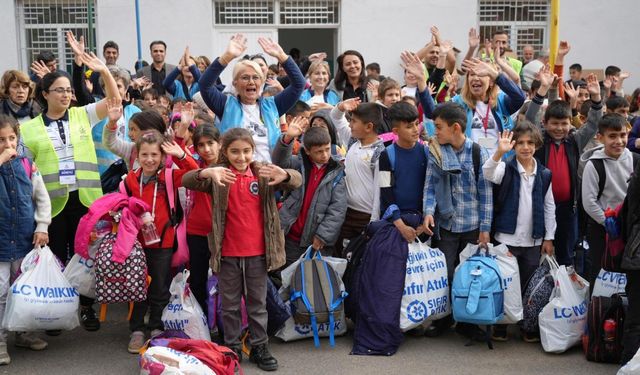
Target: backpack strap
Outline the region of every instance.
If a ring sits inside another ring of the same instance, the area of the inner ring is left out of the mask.
[[[597,173],[598,177],[598,188],[597,199],[598,201],[601,197],[605,187],[606,181],[606,176],[604,162],[602,159],[592,159],[589,161],[591,161]]]
[[[395,145],[393,142],[392,144],[386,147],[387,155],[390,163],[391,169],[393,172],[395,169]]]
[[[24,157],[21,160],[21,162],[29,180],[31,180],[32,176],[32,165],[28,158]]]
[[[332,183],[332,188],[335,188],[340,181],[344,176],[344,171],[341,171],[334,179]]]
[[[474,173],[475,178],[476,182],[477,183],[479,179],[480,163],[481,159],[481,146],[473,141],[472,148],[472,158]]]

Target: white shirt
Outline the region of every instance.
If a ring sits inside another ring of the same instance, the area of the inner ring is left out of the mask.
[[[496,240],[509,246],[520,247],[531,247],[541,245],[542,239],[533,239],[533,218],[532,195],[537,167],[537,162],[533,158],[534,166],[533,171],[528,174],[518,160],[517,163],[518,171],[521,176],[518,207],[518,212],[515,232],[511,234],[497,232],[495,236]],[[545,233],[544,240],[553,240],[557,226],[555,218],[555,205],[551,186],[551,182],[544,198],[544,211]],[[484,164],[483,169],[484,177],[488,180],[496,184],[500,184],[504,176],[506,166],[505,161],[495,162],[491,156]]]
[[[491,110],[487,111],[487,104],[479,100],[476,104],[476,108],[473,115],[471,127],[471,139],[475,142],[486,148],[490,155],[495,151],[499,137],[499,135],[495,119]],[[492,145],[485,144],[479,140],[482,138],[488,138],[492,140]],[[486,132],[483,123],[486,116],[488,116],[487,127]]]
[[[308,100],[305,102],[310,106],[311,106],[315,104],[320,104],[325,103],[324,96],[321,92],[319,95],[316,95],[312,97]]]
[[[371,159],[377,146],[377,141],[367,146],[362,146],[359,140],[348,149],[345,161],[345,178],[347,190],[347,199],[348,207],[354,210],[365,213],[372,213],[374,209],[374,202],[375,190],[379,190],[378,183],[374,178],[374,172],[371,168]]]
[[[251,132],[256,146],[253,160],[271,163],[271,158],[268,137],[268,130],[261,118],[260,110],[257,104],[251,105],[242,104],[243,116],[243,127]]]

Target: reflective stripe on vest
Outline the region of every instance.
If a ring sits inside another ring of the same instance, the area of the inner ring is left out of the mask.
[[[102,196],[102,192],[98,170],[97,160],[88,116],[84,107],[69,108],[69,130],[74,152],[74,160],[76,171],[76,179],[79,190],[79,199],[84,206],[89,207],[94,201]],[[33,154],[36,163],[44,181],[51,200],[52,212],[52,218],[62,211],[68,199],[68,186],[59,184],[59,160],[52,143],[47,134],[42,115],[24,123],[21,127],[24,143]]]

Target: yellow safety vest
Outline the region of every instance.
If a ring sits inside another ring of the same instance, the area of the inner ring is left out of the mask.
[[[89,119],[85,107],[76,107],[68,109],[69,119],[69,130],[74,152],[74,162],[76,170],[76,182],[79,189],[79,199],[84,206],[88,207],[97,199],[103,195],[100,180],[94,143],[92,137]],[[59,160],[45,127],[42,114],[20,126],[24,145],[34,154],[34,159],[42,176],[51,200],[52,217],[57,216],[64,208],[68,199],[68,186],[59,184]]]

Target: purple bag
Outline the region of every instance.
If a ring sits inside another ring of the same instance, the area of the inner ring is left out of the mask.
[[[207,305],[208,309],[207,318],[210,330],[213,330],[216,326],[220,335],[223,335],[222,310],[222,300],[218,290],[217,291],[218,281],[217,277],[214,273],[207,281],[207,290],[209,291],[207,301]],[[245,331],[248,327],[248,320],[244,298],[243,296],[241,303],[242,327],[242,331]],[[212,289],[216,292],[211,293]]]

